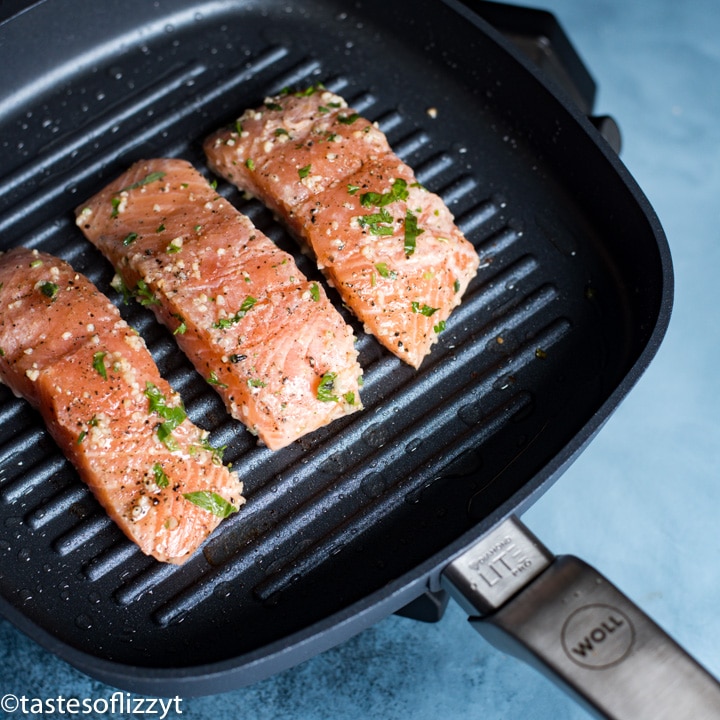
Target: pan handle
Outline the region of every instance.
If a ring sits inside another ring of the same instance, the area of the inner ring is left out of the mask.
[[[599,717],[617,720],[670,720],[720,718],[720,684],[632,602],[593,568],[573,556],[553,556],[516,517],[511,516],[488,533],[480,542],[450,563],[443,573],[442,584],[470,615],[470,622],[477,631],[498,648],[523,659],[547,675]]]

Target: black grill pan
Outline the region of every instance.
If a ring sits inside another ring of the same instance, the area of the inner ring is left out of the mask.
[[[521,513],[580,452],[645,369],[666,330],[672,299],[672,271],[664,235],[651,208],[608,144],[568,96],[548,89],[528,62],[476,14],[489,6],[427,0],[411,4],[371,0],[356,3],[126,0],[121,11],[90,0],[48,1],[5,7],[0,28],[0,135],[1,141],[0,248],[24,245],[56,253],[121,303],[109,286],[113,271],[73,225],[73,209],[138,158],[181,155],[207,172],[200,146],[205,135],[275,91],[321,81],[377,123],[423,183],[443,197],[482,258],[478,276],[419,373],[402,364],[356,326],[365,374],[364,410],[275,453],[257,446],[177,350],[172,338],[139,304],[121,305],[121,312],[143,334],[161,370],[184,398],[191,418],[210,432],[245,480],[248,501],[184,567],[167,567],[143,556],[109,521],[26,404],[0,387],[0,611],[24,632],[83,671],[114,686],[161,695],[214,693],[253,682],[336,644],[429,591],[438,592],[446,564],[512,513]],[[322,279],[265,208],[220,182],[221,191],[281,246],[293,252],[307,275]]]

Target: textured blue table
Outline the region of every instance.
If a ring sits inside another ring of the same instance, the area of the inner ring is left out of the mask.
[[[621,0],[549,0],[533,3],[556,14],[600,85],[596,111],[615,116],[625,137],[622,158],[654,206],[668,235],[676,271],[676,304],[668,335],[654,363],[586,452],[523,518],[553,551],[577,554],[598,567],[657,620],[716,676],[720,676],[720,402],[720,322],[718,318],[720,251],[720,14],[714,0],[657,0],[648,4]],[[462,612],[452,605],[441,622],[430,626],[393,616],[337,648],[256,686],[215,697],[184,699],[178,708],[186,718],[388,719],[481,718],[485,720],[586,718],[587,714],[536,672],[494,650],[470,630]],[[37,697],[109,698],[114,690],[89,679],[40,648],[0,618],[0,692]],[[174,707],[166,717],[178,717]]]

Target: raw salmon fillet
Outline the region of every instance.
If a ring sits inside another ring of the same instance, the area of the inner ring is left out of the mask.
[[[236,511],[244,501],[238,476],[226,468],[207,440],[207,433],[189,421],[183,409],[181,400],[161,376],[141,337],[122,319],[118,310],[90,281],[75,272],[70,265],[50,255],[18,247],[0,256],[0,379],[41,413],[51,435],[112,519],[143,552],[165,562],[180,564],[190,557],[226,515]]]
[[[291,255],[285,253],[221,196],[190,163],[177,159],[156,159],[138,162],[77,210],[77,223],[89,240],[98,247],[114,266],[123,283],[174,332],[176,340],[201,375],[218,391],[231,415],[245,424],[269,449],[276,450],[342,416],[361,409],[359,386],[362,371],[358,363],[353,332],[330,302],[321,285],[303,276]]]
[[[348,106],[343,98],[318,86],[296,93],[286,93],[266,98],[263,106],[245,111],[231,127],[221,129],[206,139],[204,147],[211,169],[271,208],[284,222],[293,235],[310,248],[320,268],[348,306],[383,346],[414,367],[419,367],[477,271],[479,259],[472,244],[461,234],[443,201],[418,183],[412,170],[393,153],[383,132]]]

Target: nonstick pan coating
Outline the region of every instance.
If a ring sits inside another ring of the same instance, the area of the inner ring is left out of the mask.
[[[399,155],[416,169],[419,179],[443,197],[482,258],[478,276],[419,373],[387,354],[355,324],[365,373],[364,410],[276,453],[257,446],[253,437],[226,415],[220,401],[176,350],[172,337],[138,304],[120,305],[124,315],[144,336],[162,372],[182,395],[192,420],[209,429],[245,482],[248,501],[183,568],[163,566],[141,555],[105,516],[28,406],[0,387],[0,611],[35,639],[86,672],[113,685],[158,693],[206,693],[252,682],[343,640],[434,586],[446,561],[499,519],[528,505],[580,451],[639,376],[658,345],[669,315],[673,283],[664,237],[652,211],[611,150],[581,114],[547,90],[495,32],[455,2],[415,2],[411,17],[403,3],[176,2],[127,0],[121,13],[84,0],[45,1],[0,24],[2,181],[0,188],[0,249],[24,244],[57,254],[121,303],[109,286],[113,271],[74,227],[72,209],[137,159],[154,156],[183,156],[207,173],[200,147],[205,135],[274,91],[322,82],[380,125]],[[292,251],[306,274],[322,279],[267,210],[220,182],[217,188],[283,247]]]

